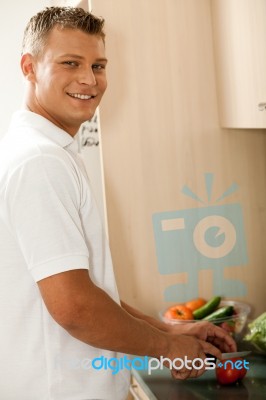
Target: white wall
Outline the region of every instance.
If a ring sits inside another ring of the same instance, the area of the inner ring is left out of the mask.
[[[0,44],[1,59],[0,76],[0,85],[1,89],[0,94],[0,102],[1,106],[0,111],[0,119],[1,123],[0,130],[0,137],[3,135],[8,127],[12,113],[21,106],[23,91],[23,78],[20,69],[20,56],[22,39],[24,28],[31,16],[49,4],[49,0],[27,0],[27,2],[22,2],[19,0],[13,1],[6,1],[1,4]]]

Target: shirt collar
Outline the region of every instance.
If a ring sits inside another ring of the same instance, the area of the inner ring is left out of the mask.
[[[17,127],[24,127],[22,126],[30,127],[37,130],[54,142],[61,146],[61,147],[69,149],[76,153],[78,152],[78,145],[77,140],[70,135],[65,131],[54,124],[42,116],[38,114],[32,112],[28,110],[23,109],[23,110],[16,111],[13,115],[10,127],[12,131]]]

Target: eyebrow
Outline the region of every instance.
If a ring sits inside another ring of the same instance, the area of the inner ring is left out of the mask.
[[[106,62],[107,64],[108,60],[107,58],[97,58],[96,61],[99,62]]]
[[[80,59],[84,59],[84,57],[76,54],[67,53],[69,54],[64,54],[59,57],[62,58],[71,58]],[[99,62],[106,62],[107,64],[108,60],[108,59],[104,57],[102,58],[98,58],[94,61]]]

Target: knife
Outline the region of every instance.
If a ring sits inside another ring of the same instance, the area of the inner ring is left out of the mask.
[[[233,358],[238,357],[244,357],[250,354],[252,352],[250,351],[238,351],[240,352],[236,352],[222,353],[222,358],[220,359],[224,360]],[[207,358],[214,358],[215,360],[218,359],[214,356],[210,354],[206,354]]]
[[[232,352],[226,353],[222,353],[222,360],[229,359],[237,357],[244,357],[250,354],[252,352],[250,351],[240,351],[238,352]]]

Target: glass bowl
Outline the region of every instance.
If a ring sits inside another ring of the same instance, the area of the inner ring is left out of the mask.
[[[218,308],[225,306],[233,306],[234,310],[234,315],[226,317],[217,319],[211,322],[218,326],[219,326],[229,332],[233,336],[236,341],[238,341],[242,339],[245,327],[246,327],[248,315],[250,314],[251,308],[248,304],[232,300],[222,300],[220,303]],[[159,312],[159,316],[162,321],[168,324],[173,324],[196,323],[204,320],[192,320],[170,319],[164,316],[166,310]]]

